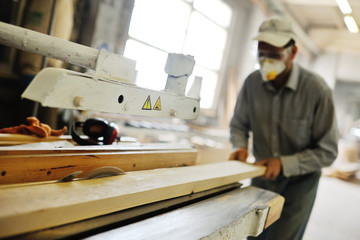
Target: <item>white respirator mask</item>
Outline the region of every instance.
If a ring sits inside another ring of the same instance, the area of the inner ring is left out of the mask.
[[[285,71],[286,67],[285,63],[283,61],[269,58],[261,58],[259,61],[260,66],[260,70],[262,78],[265,81],[270,81],[276,79],[276,77],[280,74]]]
[[[275,54],[276,53],[266,53],[266,51],[258,52],[259,56],[258,57],[260,66],[260,70],[262,78],[265,81],[269,81],[274,80],[278,77],[277,76],[284,72],[286,69],[286,60],[289,58],[291,51],[292,48],[288,48],[283,51]]]

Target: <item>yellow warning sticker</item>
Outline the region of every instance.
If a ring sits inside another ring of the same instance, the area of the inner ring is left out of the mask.
[[[159,96],[153,108],[153,110],[156,110],[161,111],[161,101]]]
[[[146,100],[142,108],[142,110],[151,110],[151,104],[150,95],[149,95]]]

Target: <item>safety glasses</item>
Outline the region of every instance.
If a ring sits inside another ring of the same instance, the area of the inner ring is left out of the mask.
[[[268,58],[276,60],[282,60],[280,61],[286,60],[289,56],[291,52],[292,48],[292,46],[289,47],[284,49],[280,51],[275,51],[259,49],[257,53],[257,56],[258,60],[266,58]]]

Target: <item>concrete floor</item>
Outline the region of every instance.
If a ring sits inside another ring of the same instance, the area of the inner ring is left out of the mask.
[[[308,224],[303,240],[360,240],[360,174],[358,173],[356,178],[350,181],[345,181],[335,178],[322,176],[320,182],[318,192],[313,211]]]

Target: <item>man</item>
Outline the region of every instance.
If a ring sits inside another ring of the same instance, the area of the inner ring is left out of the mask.
[[[336,159],[338,134],[332,92],[324,80],[316,74],[306,70],[293,62],[297,52],[296,39],[290,22],[283,19],[273,18],[263,22],[255,39],[258,40],[258,60],[261,68],[249,75],[245,81],[238,97],[233,117],[230,124],[231,142],[236,150],[230,155],[230,160],[236,160],[245,161],[248,155],[248,138],[251,131],[253,140],[252,149],[257,165],[266,166],[265,174],[260,178],[252,179],[252,185],[278,193],[285,197],[285,203],[280,219],[262,233],[258,239],[292,240],[297,239],[302,239],[314,202],[322,167],[328,166]]]

